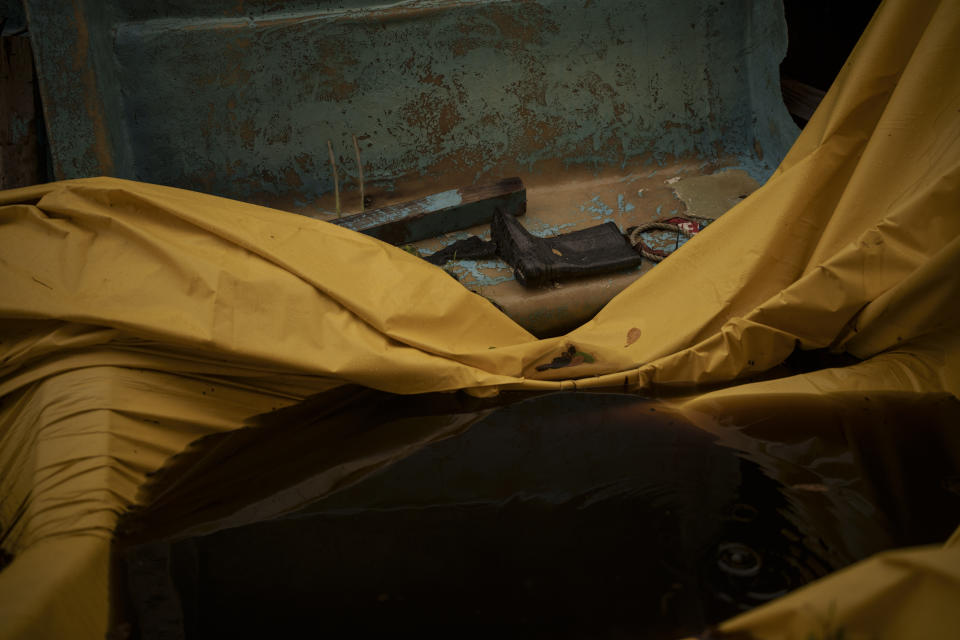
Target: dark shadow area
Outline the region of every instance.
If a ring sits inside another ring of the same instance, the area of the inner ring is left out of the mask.
[[[880,4],[880,0],[851,0],[844,2],[832,2],[828,0],[783,0],[788,30],[788,51],[780,67],[785,102],[796,123],[803,128],[822,96],[828,90]]]
[[[957,400],[904,397],[834,397],[790,406],[789,397],[732,407],[728,417],[697,426],[662,403],[626,394],[567,393],[540,396],[494,410],[462,433],[430,444],[388,467],[287,516],[195,536],[139,545],[127,553],[127,567],[137,567],[130,597],[140,608],[140,637],[285,637],[306,629],[362,637],[404,632],[429,637],[680,637],[693,634],[881,550],[903,545],[943,541],[960,517],[960,498],[954,490],[960,446],[946,428],[960,417]]]

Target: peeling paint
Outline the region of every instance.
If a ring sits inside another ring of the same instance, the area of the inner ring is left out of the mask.
[[[514,280],[513,270],[507,263],[500,259],[491,259],[487,260],[463,260],[453,261],[447,264],[446,268],[456,274],[461,283],[467,286],[481,286],[488,287]]]
[[[61,98],[49,123],[60,178],[103,172],[210,192],[285,208],[319,212],[333,185],[324,157],[328,138],[333,142],[339,166],[351,186],[358,172],[352,156],[352,134],[363,140],[367,193],[378,199],[403,198],[422,188],[438,190],[510,175],[547,175],[554,170],[624,168],[637,161],[655,164],[654,172],[684,156],[715,164],[727,156],[762,181],[786,151],[796,133],[776,90],[777,63],[785,50],[785,30],[780,3],[744,3],[721,8],[722,0],[678,4],[670,0],[607,0],[599,4],[572,0],[412,0],[380,5],[354,0],[320,8],[306,0],[236,6],[217,0],[206,3],[125,3],[120,0],[74,0],[74,15],[57,8],[55,0],[26,0],[31,15],[40,16],[38,56],[45,93]],[[77,73],[65,74],[67,60],[80,66]]]

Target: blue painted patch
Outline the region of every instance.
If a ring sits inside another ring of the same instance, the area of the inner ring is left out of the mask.
[[[445,268],[456,274],[468,286],[476,286],[487,287],[492,286],[515,279],[511,268],[503,259],[495,258],[496,259],[472,260],[460,260],[448,263]],[[491,277],[480,270],[493,269],[506,270],[503,276]],[[468,275],[473,281],[467,280]]]
[[[658,230],[654,230],[647,233],[643,234],[644,243],[651,248],[660,251],[671,252],[683,245],[691,238],[687,236],[676,232]]]
[[[590,216],[592,220],[601,220],[609,217],[613,215],[614,211],[612,208],[605,204],[600,196],[594,196],[588,203],[580,205],[580,211],[592,215]]]
[[[523,217],[525,228],[532,234],[539,237],[550,237],[562,234],[564,229],[576,226],[575,222],[556,224],[549,223],[529,214]]]
[[[456,206],[462,203],[462,197],[458,190],[450,190],[443,192],[430,195],[425,197],[420,200],[423,209],[428,210],[437,210]]]

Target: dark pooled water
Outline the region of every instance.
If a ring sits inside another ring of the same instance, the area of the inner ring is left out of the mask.
[[[691,636],[726,618],[770,600],[867,555],[892,546],[941,541],[960,520],[953,436],[934,425],[958,416],[955,400],[921,408],[907,400],[877,409],[868,407],[825,408],[747,409],[706,429],[657,404],[628,395],[556,394],[531,399],[493,412],[465,433],[433,445],[354,486],[313,504],[295,517],[263,522],[180,542],[173,546],[172,570],[182,606],[187,637],[287,637],[333,633],[362,637],[382,635],[626,638]],[[927,426],[907,426],[919,414],[926,414]]]

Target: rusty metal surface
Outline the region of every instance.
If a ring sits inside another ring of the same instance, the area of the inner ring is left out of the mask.
[[[686,156],[713,162],[730,156],[760,179],[775,165],[797,132],[779,98],[777,67],[785,49],[785,26],[779,2],[742,0],[412,0],[390,3],[310,1],[215,1],[27,0],[28,17],[37,52],[57,177],[109,174],[205,191],[303,212],[329,211],[323,198],[332,188],[325,141],[332,140],[348,187],[356,181],[351,135],[360,138],[369,193],[380,203],[433,190],[505,177],[562,174],[566,169],[624,167],[639,160],[663,163]]]
[[[44,169],[40,138],[42,131],[39,102],[35,97],[36,91],[30,41],[26,35],[0,35],[0,189],[5,189],[26,186],[43,181]]]
[[[123,126],[118,117],[120,95],[111,85],[103,60],[109,56],[110,46],[109,24],[98,11],[93,11],[96,2],[86,3],[81,0],[45,0],[37,2],[24,2],[35,57],[55,176],[59,179],[100,175],[132,176],[124,167],[127,156],[118,140],[122,136]]]

